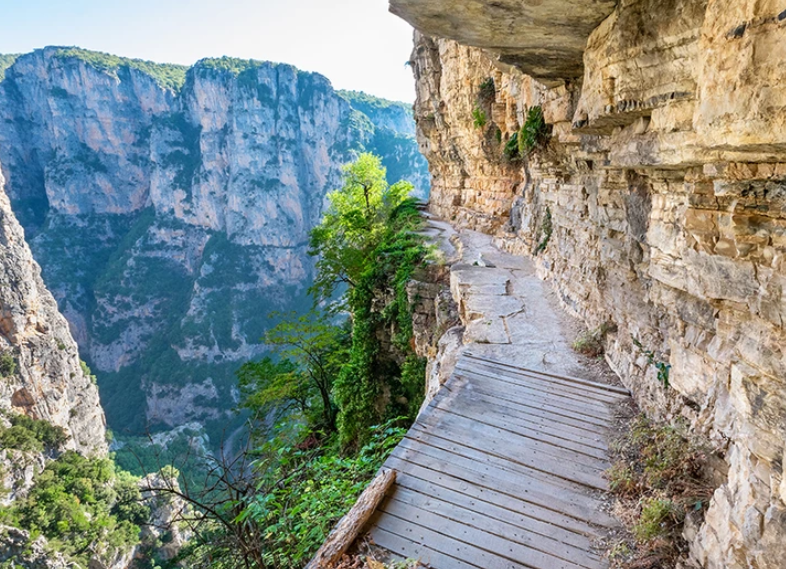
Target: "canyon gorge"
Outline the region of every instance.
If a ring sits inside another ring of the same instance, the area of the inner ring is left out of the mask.
[[[262,337],[271,322],[269,313],[308,310],[306,292],[313,277],[313,261],[308,254],[308,233],[320,218],[327,193],[341,186],[341,169],[353,153],[366,148],[382,155],[390,175],[410,179],[425,198],[429,184],[425,163],[414,141],[414,124],[408,106],[350,92],[336,92],[322,75],[301,72],[289,65],[228,59],[204,60],[189,68],[131,61],[77,49],[47,48],[16,58],[0,84],[0,160],[7,179],[6,190],[47,283],[69,323],[83,356],[97,375],[109,424],[119,436],[188,425],[206,427],[215,445],[227,432],[227,414],[236,404],[234,372],[241,363],[265,352]]]
[[[286,313],[310,309],[308,290],[317,272],[308,237],[329,206],[328,194],[342,186],[342,167],[363,150],[379,154],[391,180],[408,179],[428,208],[429,238],[443,246],[398,289],[370,296],[368,312],[404,297],[413,324],[380,326],[369,335],[392,354],[395,340],[428,361],[423,390],[429,403],[452,375],[457,353],[473,342],[479,352],[503,358],[507,344],[518,344],[524,364],[535,370],[526,346],[558,342],[522,319],[514,343],[505,317],[521,298],[545,300],[538,278],[566,314],[599,337],[605,363],[631,393],[638,408],[655,422],[681,426],[705,452],[712,493],[679,527],[686,546],[674,569],[780,569],[786,556],[786,93],[786,6],[779,0],[466,0],[390,0],[390,11],[416,28],[410,62],[417,90],[414,108],[355,92],[334,90],[327,78],[283,64],[226,58],[201,60],[190,68],[125,59],[75,48],[50,47],[0,60],[0,353],[0,428],[9,429],[11,412],[46,421],[64,431],[63,449],[100,459],[108,455],[107,426],[122,438],[187,428],[214,446],[242,425],[235,372],[241,364],[269,353],[262,337]],[[24,467],[14,449],[0,449],[0,479],[8,490],[5,505],[24,495],[52,456],[38,451]],[[582,363],[560,338],[560,373],[580,375]],[[544,309],[541,326],[562,325]],[[404,369],[404,358],[398,353],[389,360]],[[128,567],[127,556],[106,567]],[[296,451],[312,451],[310,436]]]

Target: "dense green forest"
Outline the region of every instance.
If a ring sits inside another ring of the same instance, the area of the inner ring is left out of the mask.
[[[62,429],[42,420],[37,420],[21,415],[10,415],[5,418],[11,425],[0,429],[0,448],[13,455],[15,462],[23,464],[30,459],[30,453],[45,453],[49,456],[56,456],[35,477],[31,488],[25,496],[0,509],[0,524],[22,528],[30,532],[33,539],[41,536],[46,537],[48,550],[61,554],[76,567],[92,566],[91,560],[109,563],[120,553],[127,552],[140,541],[140,526],[148,520],[151,512],[144,502],[136,478],[117,468],[111,458],[87,458],[73,451],[62,451],[68,435]],[[11,562],[10,568],[18,567]]]

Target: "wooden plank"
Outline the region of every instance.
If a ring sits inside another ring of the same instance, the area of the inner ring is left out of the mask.
[[[566,480],[550,473],[530,468],[514,461],[507,457],[500,457],[456,442],[423,429],[413,430],[409,437],[401,441],[400,446],[404,449],[410,449],[437,459],[454,462],[471,461],[465,464],[469,469],[478,469],[482,472],[488,472],[491,468],[508,472],[510,476],[514,476],[518,481],[529,480],[546,484],[568,495],[575,494],[585,495],[587,490],[586,486],[578,483]],[[419,433],[423,436],[415,440],[415,432]]]
[[[550,394],[558,394],[562,396],[587,402],[591,402],[600,405],[614,405],[623,400],[621,396],[609,394],[608,392],[601,392],[573,384],[565,385],[546,378],[515,373],[505,368],[467,359],[458,361],[456,368],[469,373],[480,373],[518,385],[526,386]]]
[[[518,434],[567,451],[579,453],[602,460],[606,460],[608,455],[604,448],[598,448],[598,444],[592,439],[576,437],[559,430],[551,428],[545,425],[538,425],[506,416],[501,416],[495,413],[489,413],[485,409],[469,404],[461,398],[457,398],[449,405],[436,405],[447,413],[452,414],[467,420],[475,421],[514,432]]]
[[[526,386],[505,382],[490,376],[474,372],[469,373],[461,370],[456,370],[455,375],[459,377],[464,377],[469,380],[468,385],[480,385],[492,390],[500,392],[500,394],[513,400],[528,400],[553,408],[591,418],[602,425],[607,423],[611,417],[611,409],[604,404],[595,404],[581,401],[539,391]]]
[[[582,385],[600,390],[604,390],[622,395],[624,397],[630,397],[630,391],[622,387],[615,386],[610,384],[604,384],[566,375],[558,375],[543,371],[531,370],[496,360],[489,359],[469,351],[462,355],[466,357],[506,367],[515,370],[527,371],[549,377],[557,381],[565,381]]]
[[[473,392],[491,396],[513,404],[547,413],[557,418],[570,419],[572,424],[587,428],[599,433],[604,433],[610,421],[608,418],[597,418],[551,405],[549,401],[540,400],[530,397],[515,397],[505,391],[502,391],[467,378],[467,387],[471,392],[466,395],[471,400]]]
[[[513,452],[507,452],[503,449],[491,447],[485,439],[461,433],[451,432],[449,442],[473,449],[495,458],[506,460],[510,465],[519,465],[522,474],[529,474],[533,471],[538,471],[545,476],[561,479],[567,482],[593,489],[607,491],[608,484],[599,471],[585,468],[577,464],[568,464],[553,459],[549,460],[535,453]],[[407,437],[413,440],[423,442],[428,442],[430,437],[443,438],[428,431],[412,429]]]
[[[476,565],[472,565],[461,560],[431,549],[424,544],[413,542],[410,537],[403,537],[390,532],[374,523],[369,534],[374,543],[390,552],[406,559],[416,559],[426,566],[435,569],[485,569]]]
[[[570,492],[565,488],[525,477],[459,456],[431,449],[424,453],[418,448],[400,448],[396,449],[390,456],[398,461],[403,460],[429,469],[433,471],[429,480],[435,480],[436,475],[443,474],[458,478],[469,484],[477,485],[516,497],[544,510],[538,513],[538,519],[564,527],[576,528],[565,517],[597,525],[605,526],[616,525],[614,521],[598,510],[599,503],[589,497],[576,492]],[[406,467],[394,459],[385,465],[390,468],[402,469]]]
[[[451,481],[442,479],[439,484],[419,477],[415,473],[403,472],[398,475],[394,491],[398,492],[401,488],[409,489],[473,511],[481,512],[490,517],[507,523],[555,544],[566,545],[581,551],[591,549],[592,541],[587,536],[529,516],[523,512],[528,511],[531,506],[516,499],[512,500],[509,496],[490,490],[470,491],[466,484],[459,481],[453,487],[459,490],[450,489]]]
[[[391,498],[383,503],[380,509],[384,513],[390,515],[381,517],[378,525],[389,528],[397,526],[424,539],[427,531],[431,540],[426,542],[437,550],[441,548],[435,544],[442,542],[444,547],[457,547],[457,552],[465,554],[462,558],[474,563],[484,560],[488,569],[523,567],[531,569],[583,569],[581,566],[525,547],[487,531],[476,529],[466,524],[451,520]]]
[[[620,523],[603,511],[603,503],[595,495],[609,486],[602,473],[609,467],[607,436],[613,405],[628,396],[627,389],[527,369],[473,355],[461,357],[454,373],[386,461],[384,468],[398,470],[398,482],[373,517],[370,534],[377,544],[400,556],[417,558],[437,569],[605,569],[609,564],[592,548],[593,540]]]
[[[499,556],[494,553],[473,545],[468,544],[444,534],[389,513],[383,510],[374,526],[402,537],[415,544],[426,545],[432,550],[446,556],[458,559],[474,567],[482,569],[532,569],[516,562]],[[452,569],[453,565],[440,565],[435,569]]]
[[[531,384],[537,384],[544,388],[575,394],[583,395],[601,402],[614,404],[624,400],[630,396],[598,389],[594,386],[582,384],[533,371],[513,368],[503,364],[477,360],[473,358],[460,358],[457,365],[464,366],[470,369],[477,369],[501,375],[511,380]]]
[[[608,460],[591,457],[550,445],[535,439],[525,437],[513,431],[462,418],[444,411],[440,414],[433,414],[424,421],[418,421],[418,425],[432,429],[436,432],[450,433],[450,438],[457,436],[464,438],[470,436],[498,455],[509,457],[540,470],[547,469],[554,472],[565,472],[569,470],[592,477],[600,477],[611,465]]]
[[[487,392],[477,388],[472,388],[472,392],[462,399],[472,404],[495,407],[497,413],[504,417],[510,416],[519,418],[523,420],[530,420],[534,423],[545,425],[553,425],[557,428],[579,435],[585,434],[597,438],[606,437],[607,427],[588,423],[582,420],[558,414],[552,411],[530,406],[525,402],[512,402],[499,398],[497,394]],[[440,393],[455,389],[457,384],[453,384],[452,388],[444,385]],[[438,401],[434,406],[438,406]]]
[[[466,397],[458,396],[447,401],[440,399],[436,401],[435,406],[439,408],[446,408],[457,413],[477,413],[481,412],[492,415],[496,419],[505,421],[509,425],[523,428],[562,440],[571,441],[583,447],[591,447],[605,454],[608,450],[605,433],[589,432],[582,428],[559,423],[551,416],[548,421],[539,415],[528,413],[526,409],[505,407],[499,404],[497,400],[485,399],[474,393]]]
[[[395,455],[391,455],[385,465],[396,468],[399,472],[399,476],[409,476],[423,480],[433,485],[455,491],[478,500],[484,500],[503,508],[515,508],[517,513],[536,522],[540,522],[553,527],[555,535],[560,535],[563,541],[574,544],[582,542],[572,541],[564,535],[571,533],[588,538],[598,537],[601,533],[600,529],[586,520],[569,516],[532,502],[527,494],[518,495],[506,493],[504,488],[489,486],[489,480],[477,480],[473,474],[468,475],[459,468],[450,468],[451,472],[433,470],[426,465],[402,459]]]
[[[524,547],[528,550],[540,553],[537,558],[552,564],[556,561],[567,561],[588,569],[603,569],[599,557],[590,550],[580,549],[548,539],[540,535],[526,531],[515,525],[510,524],[479,511],[443,501],[435,497],[421,494],[410,489],[398,486],[391,496],[391,500],[401,502],[407,505],[430,513],[442,518],[453,521],[501,538]],[[533,564],[517,554],[516,560],[529,564]]]
[[[375,511],[396,478],[396,471],[382,468],[375,478],[366,488],[347,514],[343,516],[334,529],[306,567],[306,569],[331,569],[352,544]]]

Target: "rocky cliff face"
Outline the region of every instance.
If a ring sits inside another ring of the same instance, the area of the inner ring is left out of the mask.
[[[66,321],[59,313],[54,299],[45,287],[40,275],[40,270],[24,240],[24,233],[11,210],[9,201],[3,190],[4,179],[0,176],[0,355],[4,363],[0,372],[0,412],[19,413],[62,427],[68,436],[65,447],[89,456],[105,455],[107,450],[104,415],[99,402],[98,389],[80,363],[77,347],[69,331]],[[23,473],[23,478],[31,478],[32,470],[30,475]]]
[[[496,53],[418,34],[413,59],[418,88],[416,111],[420,147],[429,160],[433,178],[431,209],[445,219],[494,234],[507,249],[535,257],[541,276],[550,280],[566,308],[593,328],[609,322],[618,330],[606,337],[606,358],[648,412],[674,420],[681,417],[713,443],[728,467],[710,505],[704,524],[687,532],[693,563],[710,568],[781,568],[786,550],[786,350],[786,240],[786,91],[778,84],[786,65],[786,12],[773,3],[692,0],[688,2],[623,2],[590,34],[583,57],[583,75],[575,77],[564,67],[545,84],[500,61]],[[483,25],[481,20],[465,20],[449,1],[431,2],[432,16],[453,22],[447,29],[420,18],[417,7],[396,0],[393,4],[427,33],[441,34],[482,48],[488,45],[466,31]],[[505,160],[502,147],[524,125],[529,107],[541,106],[552,132],[549,144],[520,162]],[[480,129],[473,124],[473,109],[484,109],[489,119]],[[505,3],[477,2],[492,10],[509,10]],[[658,377],[658,365],[669,372],[667,388]],[[488,92],[488,78],[494,79],[493,95]]]
[[[340,186],[341,167],[359,149],[377,150],[377,130],[403,136],[389,155],[394,164],[417,163],[414,139],[393,129],[402,125],[381,112],[379,128],[334,91],[326,78],[285,65],[227,59],[205,60],[187,70],[69,49],[47,48],[18,58],[0,85],[0,156],[13,206],[32,237],[31,246],[86,358],[98,374],[109,422],[118,433],[142,433],[147,426],[177,426],[196,419],[206,423],[211,434],[220,435],[226,428],[225,412],[234,406],[232,386],[237,363],[264,352],[260,339],[270,324],[269,312],[303,309],[314,266],[307,253],[308,232],[321,215],[326,193]],[[426,163],[418,156],[421,172]]]

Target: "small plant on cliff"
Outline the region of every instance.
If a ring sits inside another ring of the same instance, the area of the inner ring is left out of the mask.
[[[13,376],[16,372],[16,362],[11,352],[2,352],[0,355],[0,378],[5,378]]]
[[[606,335],[614,329],[613,325],[609,323],[605,323],[597,328],[591,330],[587,330],[580,334],[574,341],[572,345],[573,349],[577,352],[590,357],[598,357],[604,354],[604,343]]]
[[[472,114],[474,127],[477,129],[482,129],[487,123],[487,116],[485,111],[478,106],[473,109]]]
[[[484,104],[490,104],[494,100],[496,93],[496,88],[494,80],[491,76],[482,82],[479,87],[478,96],[479,101]]]
[[[667,498],[651,497],[644,500],[641,505],[641,512],[639,520],[632,528],[633,533],[640,542],[647,542],[659,537],[669,535],[675,526],[683,521],[684,517],[684,512],[671,500]]]
[[[653,365],[657,371],[657,379],[665,389],[669,388],[670,384],[669,380],[671,365],[658,359],[653,351],[646,349],[638,339],[632,336],[632,342],[647,358],[649,365]]]
[[[712,491],[712,483],[706,475],[707,454],[688,435],[688,431],[682,425],[654,424],[642,414],[632,419],[628,430],[623,430],[610,445],[614,460],[613,465],[606,473],[610,489],[618,496],[618,511],[629,513],[621,518],[628,521],[631,538],[624,549],[629,549],[634,560],[627,566],[648,567],[674,566],[673,562],[684,545],[681,535],[681,524],[687,515],[701,517]],[[619,542],[614,549],[621,549]],[[643,564],[645,560],[652,564]]]
[[[534,106],[529,109],[524,125],[521,128],[518,134],[518,152],[521,157],[525,157],[537,147],[543,143],[548,135],[548,128],[545,122],[542,107],[538,106]]]
[[[519,141],[518,143],[519,134],[518,132],[514,132],[503,148],[503,156],[507,161],[512,163],[520,161],[522,157],[519,150]]]
[[[547,205],[541,227],[541,239],[534,252],[536,255],[544,251],[548,245],[553,232],[553,226],[552,215],[549,207]]]

